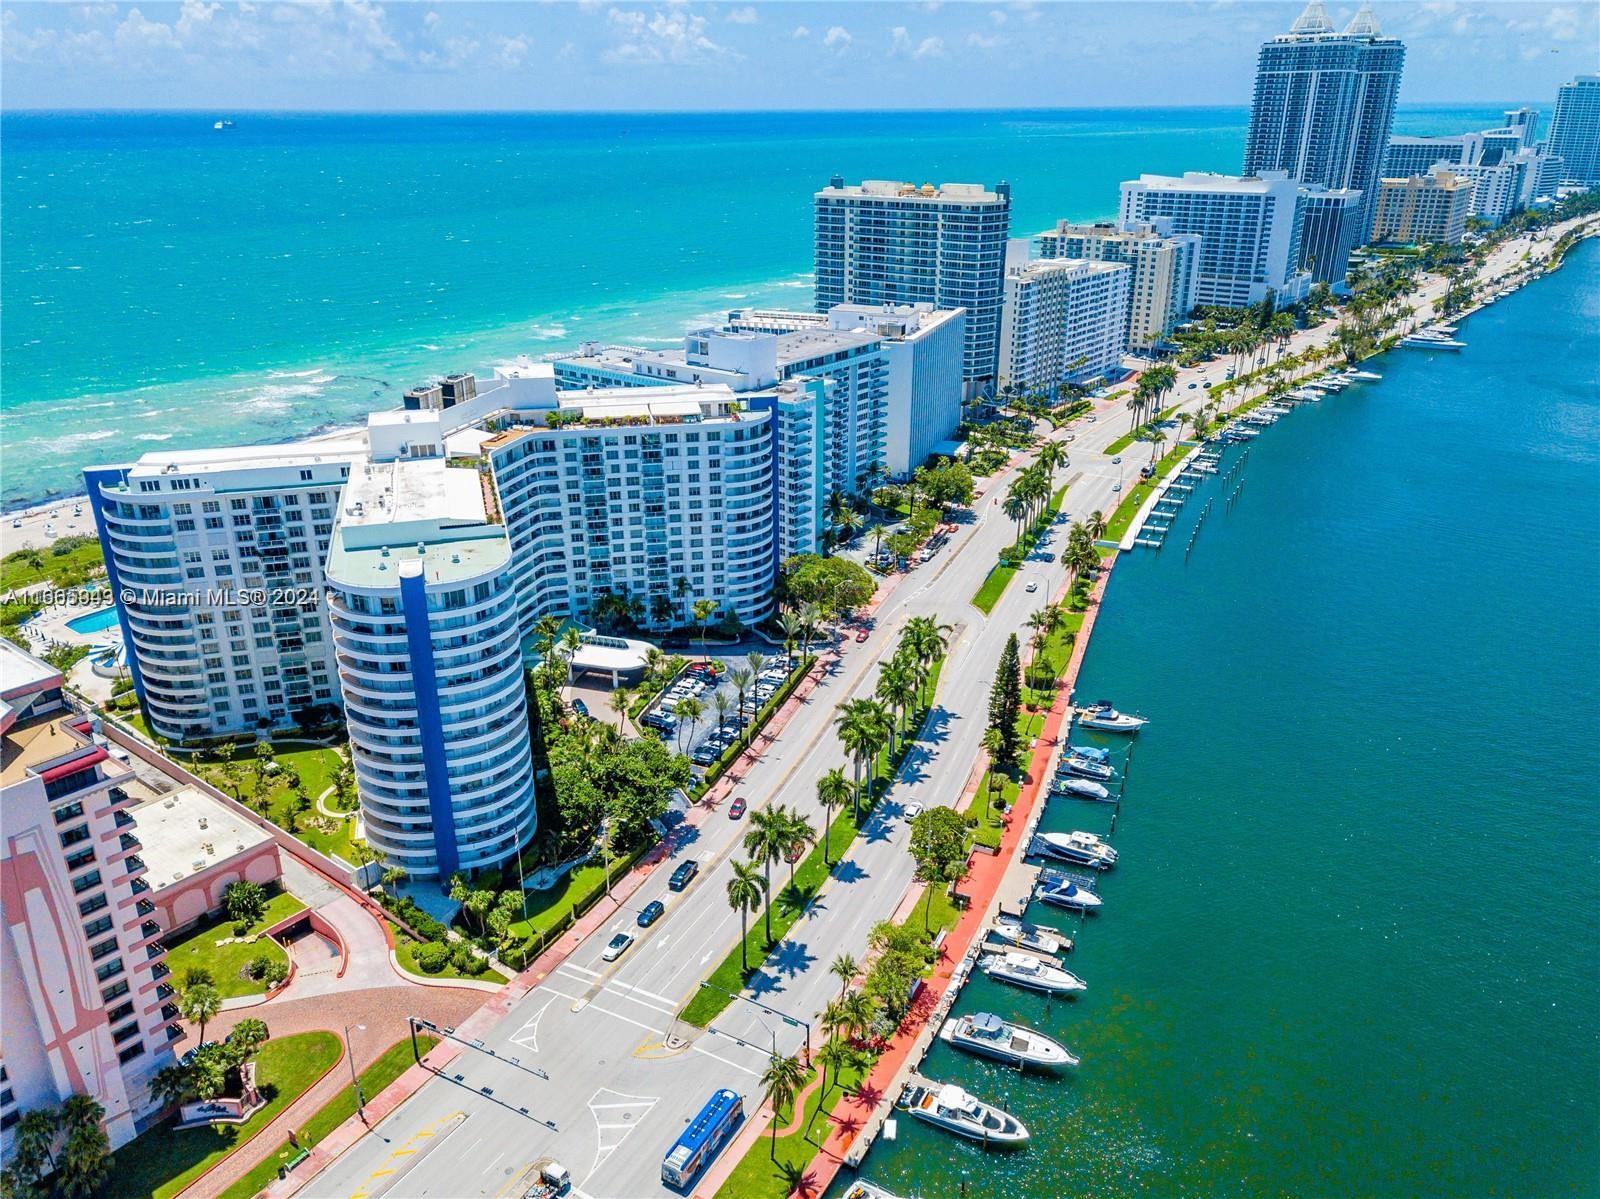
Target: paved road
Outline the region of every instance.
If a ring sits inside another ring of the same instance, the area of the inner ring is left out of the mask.
[[[674,852],[702,863],[698,880],[681,896],[667,893],[668,869],[656,870],[612,927],[632,929],[638,907],[660,897],[669,910],[615,965],[600,960],[610,929],[585,944],[513,1009],[477,1050],[469,1050],[307,1188],[310,1196],[518,1196],[534,1159],[552,1154],[571,1169],[578,1197],[621,1199],[669,1194],[658,1180],[660,1158],[711,1091],[725,1085],[743,1093],[748,1111],[760,1103],[759,1073],[771,1051],[794,1052],[803,1038],[798,1026],[739,1002],[706,1033],[674,1024],[673,1015],[738,938],[738,919],[725,902],[724,887],[744,823],[711,818]],[[753,806],[788,803],[821,822],[814,785],[824,771],[847,762],[830,723],[839,703],[870,690],[906,619],[925,614],[956,624],[936,703],[893,793],[848,852],[829,887],[765,964],[754,988],[765,1005],[803,1019],[812,1018],[838,988],[826,968],[838,951],[862,956],[870,927],[890,913],[912,879],[903,803],[953,804],[978,755],[993,670],[1003,644],[1060,581],[1060,569],[1036,554],[987,619],[968,602],[1013,531],[998,507],[1007,479],[990,480],[972,518],[933,561],[904,580],[877,614],[869,641],[841,645],[841,660],[738,788]],[[1098,451],[1127,430],[1128,416],[1118,400],[1072,428],[1066,509],[1075,517],[1115,507],[1115,484],[1133,482],[1143,447],[1130,448],[1120,466]],[[1206,397],[1188,383],[1220,379],[1224,367],[1216,363],[1180,374],[1177,398],[1190,407]],[[1440,289],[1434,282],[1415,303],[1420,313]],[[1522,252],[1514,245],[1498,256],[1501,270]],[[1059,526],[1044,551],[1060,550],[1066,532]]]

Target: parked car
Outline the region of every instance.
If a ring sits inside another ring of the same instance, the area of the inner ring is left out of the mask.
[[[611,962],[616,961],[633,944],[634,938],[632,934],[627,932],[618,932],[609,942],[602,956],[604,961]]]
[[[864,642],[868,639],[869,633],[866,628],[860,628],[855,635],[855,641],[858,643]]]
[[[638,927],[646,928],[650,926],[664,914],[665,906],[662,901],[656,900],[647,904],[640,912],[637,918]]]
[[[669,880],[669,891],[680,892],[684,890],[698,873],[700,863],[691,859],[683,862],[675,869]]]
[[[590,715],[588,707],[584,700],[580,698],[577,698],[572,701],[571,706],[574,711],[580,715],[586,717]]]
[[[807,844],[803,842],[797,842],[788,849],[784,855],[785,862],[791,864],[797,863],[807,850]]]
[[[728,813],[730,819],[735,820],[741,819],[747,810],[747,802],[745,798],[741,796],[734,799],[730,805]]]

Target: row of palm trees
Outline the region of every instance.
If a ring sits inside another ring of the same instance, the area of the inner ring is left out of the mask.
[[[1009,486],[1001,506],[1003,511],[1017,526],[1013,547],[1020,547],[1026,532],[1046,510],[1054,493],[1053,483],[1055,472],[1067,462],[1067,452],[1064,443],[1052,440],[1044,443],[1031,464],[1019,471]]]
[[[934,665],[942,655],[952,628],[929,617],[913,617],[906,623],[892,658],[883,664],[873,698],[854,699],[842,706],[836,721],[837,734],[853,761],[854,781],[848,780],[840,767],[829,770],[817,782],[817,795],[824,809],[823,862],[831,868],[831,831],[835,809],[851,800],[854,823],[860,825],[862,795],[877,772],[880,755],[887,750],[892,758],[909,734],[910,719],[923,702]],[[771,868],[779,860],[788,861],[792,889],[795,865],[807,846],[816,842],[818,833],[809,820],[784,805],[752,813],[743,844],[747,860],[733,863],[733,876],[727,884],[727,900],[741,916],[741,964],[743,973],[750,971],[746,943],[749,916],[765,905],[766,942],[773,943]]]

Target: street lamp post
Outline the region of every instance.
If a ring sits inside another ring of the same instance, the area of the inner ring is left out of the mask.
[[[351,1025],[345,1024],[344,1029],[346,1055],[349,1061],[352,1083],[360,1117],[365,1124],[366,1118],[364,1107],[364,1096],[356,1070],[354,1058],[350,1040]],[[358,1024],[353,1026],[357,1031],[365,1031],[365,1025]]]

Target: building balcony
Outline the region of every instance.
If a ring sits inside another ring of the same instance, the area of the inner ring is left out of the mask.
[[[147,869],[147,865],[143,859],[136,854],[133,854],[125,859],[127,867],[127,874],[131,877],[136,877],[143,874]]]
[[[144,917],[151,915],[157,910],[153,902],[146,898],[140,898],[135,906],[135,910],[139,916]]]
[[[151,973],[152,978],[159,980],[170,976],[171,972],[164,960],[156,963],[152,968]],[[161,994],[161,988],[157,987],[157,995]]]
[[[155,994],[157,998],[164,1001],[169,999],[176,994],[175,988],[166,983],[159,983],[155,989]]]
[[[128,851],[136,851],[142,848],[142,844],[136,836],[125,832],[120,835],[119,841],[123,850]]]
[[[176,1021],[180,1018],[181,1013],[177,1006],[171,1002],[167,1002],[162,1004],[161,1013],[160,1012],[163,1021],[168,1023]]]
[[[184,1035],[182,1028],[177,1024],[169,1024],[166,1028],[166,1036],[169,1041],[180,1039]]]
[[[146,947],[147,961],[153,961],[164,956],[166,952],[166,948],[163,943],[158,941],[150,944]]]

